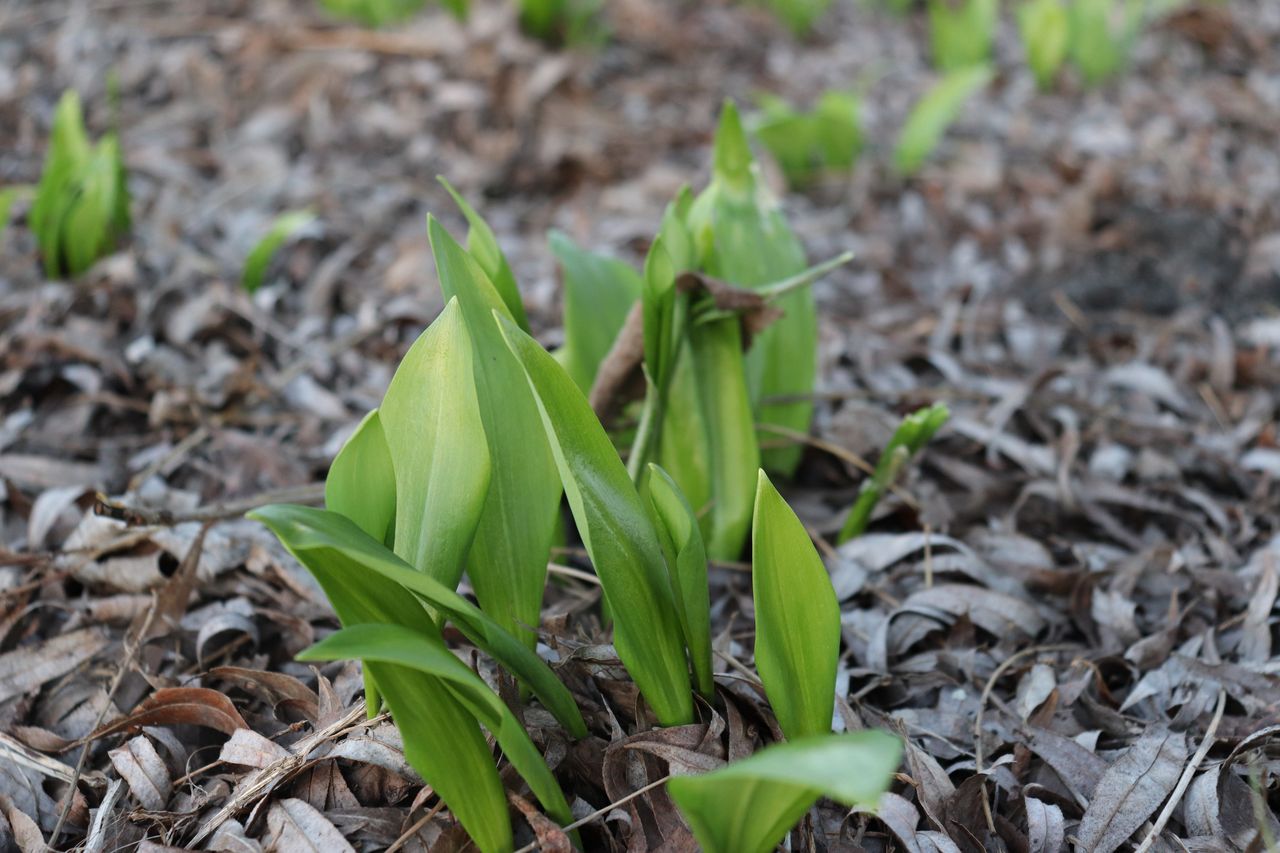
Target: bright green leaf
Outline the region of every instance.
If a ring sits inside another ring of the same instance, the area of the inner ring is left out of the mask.
[[[1030,0],[1017,9],[1017,20],[1028,63],[1040,88],[1046,90],[1050,88],[1068,52],[1070,41],[1070,24],[1067,9],[1060,0]]]
[[[482,512],[490,480],[490,459],[476,394],[472,343],[456,296],[412,346],[394,374],[380,408],[380,417],[395,472],[397,501],[394,543],[397,556],[451,588],[458,584]]]
[[[482,679],[436,639],[405,627],[393,625],[365,624],[352,626],[328,637],[298,655],[299,660],[328,660],[356,658],[422,672],[444,681],[467,710],[494,735],[503,753],[529,785],[549,816],[566,825],[574,819],[560,787],[520,722]],[[401,729],[408,757],[417,732],[402,725]],[[397,705],[404,706],[412,697],[389,696],[392,715],[398,715]],[[484,761],[492,766],[492,757],[486,748],[482,754]]]
[[[572,695],[535,653],[498,625],[493,619],[453,590],[407,564],[379,542],[372,539],[348,519],[333,512],[295,505],[271,505],[255,510],[248,516],[265,524],[303,565],[317,577],[345,624],[341,602],[352,599],[362,600],[390,586],[392,599],[381,603],[378,612],[385,615],[373,620],[426,628],[430,619],[418,599],[446,616],[467,638],[522,680],[574,737],[585,737],[586,727]],[[415,595],[405,595],[405,588]]]
[[[702,695],[710,700],[714,695],[710,631],[710,610],[706,554],[697,519],[691,506],[671,476],[659,466],[651,464],[648,482],[648,495],[655,527],[664,551],[681,628],[697,688]]]
[[[526,314],[514,275],[491,227],[455,188],[442,176],[437,177],[440,182],[450,194],[468,221],[467,249],[487,277],[492,287],[500,297],[509,314],[524,331],[529,330]]]
[[[895,163],[898,170],[905,175],[911,175],[919,170],[935,148],[950,125],[958,116],[966,101],[989,83],[993,76],[992,70],[985,66],[974,66],[950,73],[940,81],[917,103],[901,133],[895,152]]]
[[[663,726],[687,723],[693,718],[692,697],[682,636],[660,543],[637,492],[602,426],[572,378],[540,345],[503,316],[497,315],[509,347],[519,357],[538,402],[546,435],[552,447],[575,522],[598,575],[615,621],[615,644],[618,654]]]
[[[445,299],[457,299],[472,343],[475,392],[491,465],[489,489],[468,561],[469,575],[483,609],[532,648],[536,642],[549,554],[562,491],[554,457],[545,438],[537,406],[520,363],[509,350],[492,316],[495,310],[519,322],[479,264],[433,219],[429,219],[428,231]]]
[[[330,467],[325,484],[325,507],[349,518],[362,530],[377,541],[391,545],[395,521],[396,487],[391,458],[377,409],[368,413],[342,447]]]
[[[820,797],[826,796],[849,807],[872,808],[886,791],[901,760],[902,743],[890,734],[870,730],[847,734],[813,736],[767,747],[754,755],[707,774],[675,777],[668,782],[668,791],[693,830],[705,853],[769,853]]]
[[[759,474],[752,531],[752,573],[756,624],[755,663],[782,731],[789,739],[830,732],[832,722],[836,673],[840,641],[840,610],[830,578],[802,523],[761,470]]]
[[[954,71],[986,63],[990,55],[999,18],[998,0],[928,0],[931,42],[935,67],[944,72]]]
[[[242,274],[242,286],[250,293],[256,292],[265,281],[267,270],[274,256],[285,243],[315,221],[316,217],[310,210],[297,210],[284,213],[275,218],[265,236],[254,246],[246,257]]]
[[[551,249],[561,266],[563,274],[564,332],[563,364],[583,393],[589,392],[601,362],[611,347],[631,307],[640,297],[643,281],[637,272],[622,261],[582,250],[564,232],[552,231],[548,237]]]

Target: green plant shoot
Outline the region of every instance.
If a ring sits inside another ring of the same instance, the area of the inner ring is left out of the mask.
[[[1070,42],[1070,22],[1067,9],[1060,0],[1030,0],[1017,9],[1017,21],[1028,64],[1040,89],[1046,90],[1050,89],[1068,53]]]
[[[471,344],[472,381],[491,472],[487,494],[467,563],[469,575],[482,608],[533,649],[540,617],[549,554],[560,503],[561,487],[554,457],[544,436],[539,412],[520,363],[508,349],[493,317],[495,311],[518,323],[504,298],[476,261],[434,218],[429,218],[428,231],[445,299],[457,299]],[[472,222],[472,235],[478,232],[478,215]]]
[[[49,149],[28,219],[39,245],[47,277],[77,276],[114,248],[130,229],[129,196],[118,136],[114,132],[104,135],[95,146],[90,143],[84,127],[80,101],[75,91],[67,91],[62,96],[56,109]]]
[[[770,853],[819,798],[825,796],[851,808],[872,809],[889,786],[902,758],[901,740],[884,732],[867,730],[854,733],[817,735],[769,746],[747,758],[706,774],[675,777],[668,782],[668,792],[690,825],[705,853]]]
[[[994,73],[987,66],[974,66],[950,73],[940,81],[917,103],[901,133],[895,151],[895,165],[903,175],[914,175],[924,164],[951,124],[958,116],[966,101],[989,83]]]
[[[828,574],[804,526],[764,474],[759,472],[752,533],[752,582],[756,619],[755,663],[781,729],[788,739],[830,732],[834,709],[835,683],[840,641],[840,615],[838,602]]]
[[[837,539],[838,544],[862,535],[869,523],[875,507],[884,493],[892,487],[909,461],[926,445],[949,418],[949,411],[945,404],[937,403],[929,407],[923,408],[904,418],[880,456],[873,476],[865,481],[857,499]]]
[[[540,345],[503,316],[496,314],[510,350],[519,358],[538,403],[546,435],[553,450],[573,517],[598,575],[614,620],[617,652],[662,725],[686,724],[694,717],[686,654],[664,555],[656,533],[622,461],[578,387],[560,365]]]
[[[949,72],[984,64],[989,60],[999,18],[999,0],[928,0],[931,42],[934,64],[940,71]]]
[[[780,98],[766,95],[759,100],[763,113],[755,127],[754,134],[774,157],[791,187],[802,187],[812,183],[822,174],[848,171],[854,164],[862,148],[861,106],[859,98],[852,92],[831,90],[823,93],[814,108],[808,112],[797,110]]]
[[[242,287],[250,293],[256,292],[265,281],[268,269],[273,258],[282,246],[317,220],[310,210],[296,210],[281,214],[273,221],[267,233],[250,251],[246,257],[241,278]]]

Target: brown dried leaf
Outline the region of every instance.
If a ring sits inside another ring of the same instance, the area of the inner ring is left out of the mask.
[[[354,849],[337,828],[321,813],[300,799],[285,799],[272,804],[267,816],[268,833],[263,842],[268,849],[287,851],[312,851],[316,853],[354,853]]]
[[[232,736],[237,729],[249,728],[232,702],[224,695],[208,688],[188,687],[184,688],[163,688],[156,691],[126,717],[101,727],[89,737],[94,739],[138,726],[191,724],[213,729]]]
[[[164,808],[172,791],[172,782],[167,768],[149,739],[144,736],[136,736],[121,746],[109,751],[108,755],[112,764],[121,777],[127,782],[132,793],[144,808],[153,811],[159,811]]]
[[[1112,853],[1157,810],[1176,785],[1188,755],[1185,735],[1160,727],[1151,727],[1109,767],[1100,780],[1077,833],[1080,845],[1097,853]]]
[[[25,647],[0,655],[0,702],[25,694],[46,682],[66,674],[90,659],[105,647],[110,638],[106,632],[97,628],[87,628],[67,634],[54,636],[36,648]]]

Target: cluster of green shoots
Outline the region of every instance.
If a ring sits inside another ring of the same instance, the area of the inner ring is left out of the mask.
[[[549,559],[563,495],[600,583],[617,653],[659,726],[694,723],[697,701],[716,702],[707,561],[751,556],[755,622],[754,661],[766,696],[786,740],[712,772],[670,779],[667,788],[705,850],[738,853],[771,850],[820,797],[871,808],[886,789],[901,756],[899,739],[880,732],[832,733],[841,618],[835,591],[808,532],[770,481],[796,469],[800,448],[770,446],[764,436],[808,429],[816,364],[815,310],[808,284],[847,257],[807,269],[799,242],[762,186],[736,108],[727,104],[716,139],[713,180],[699,195],[683,190],[668,208],[640,273],[618,261],[582,251],[561,234],[551,240],[565,268],[566,345],[553,355],[531,337],[513,274],[486,222],[447,183],[470,225],[465,248],[431,217],[428,232],[446,307],[404,356],[379,407],[367,415],[331,464],[323,509],[276,505],[254,511],[322,585],[344,627],[302,654],[303,660],[362,659],[370,713],[387,706],[402,732],[406,756],[484,851],[507,850],[514,844],[507,803],[485,730],[549,816],[567,826],[572,820],[565,794],[513,711],[446,646],[443,630],[448,623],[513,676],[577,739],[588,729],[572,694],[535,652]],[[909,418],[858,503],[862,526],[873,502],[946,416],[942,409]],[[610,433],[598,413],[607,409],[639,423]],[[638,373],[644,392],[630,401],[622,391]],[[479,605],[455,591],[465,571]]]
[[[604,29],[600,14],[605,0],[516,0],[521,27],[528,34],[547,42],[557,44],[580,45],[596,43],[604,36]],[[367,26],[382,26],[403,21],[423,9],[429,0],[320,0],[323,7],[331,14],[356,21]],[[460,19],[465,19],[469,11],[470,0],[440,0],[442,5]]]
[[[998,0],[925,0],[933,63],[943,76],[917,103],[901,131],[894,153],[894,165],[901,174],[912,175],[922,167],[968,100],[993,80],[992,53],[1000,20]],[[1145,20],[1153,13],[1150,0],[1023,0],[1015,12],[1026,60],[1041,90],[1051,90],[1065,66],[1074,67],[1082,80],[1091,87],[1102,84],[1123,70]],[[774,157],[790,186],[808,185],[823,174],[848,171],[863,148],[858,95],[841,89],[824,92],[811,110],[799,109],[774,96],[762,96],[755,133]],[[888,3],[895,11],[906,12],[912,3]],[[1164,7],[1177,0],[1163,0]]]
[[[0,190],[0,231],[7,225],[12,205],[21,198],[34,197],[26,218],[38,244],[48,278],[80,275],[100,258],[114,250],[130,228],[129,197],[119,139],[115,132],[105,134],[96,144],[90,141],[85,129],[80,101],[75,91],[67,91],[61,98],[56,109],[49,146],[39,183],[34,189],[29,186],[12,186]]]

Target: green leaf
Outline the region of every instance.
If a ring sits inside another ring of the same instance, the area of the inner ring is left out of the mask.
[[[895,163],[898,170],[905,175],[912,175],[921,168],[950,125],[958,116],[966,101],[989,83],[993,76],[992,70],[985,66],[975,66],[950,73],[940,81],[917,103],[901,133],[895,152]]]
[[[442,175],[436,177],[450,194],[468,221],[467,249],[487,277],[490,284],[500,297],[508,313],[523,330],[529,331],[527,318],[514,275],[492,229],[466,200]]]
[[[551,249],[561,266],[563,274],[564,332],[563,364],[583,393],[589,391],[601,362],[607,354],[624,323],[628,312],[641,294],[642,280],[637,272],[622,261],[582,250],[564,232],[552,231],[548,237]]]
[[[554,457],[544,435],[538,408],[521,365],[508,348],[492,316],[495,310],[519,322],[477,261],[462,248],[434,218],[429,218],[428,231],[445,299],[457,299],[472,345],[475,392],[491,465],[491,480],[468,562],[469,575],[482,608],[533,649],[536,642],[552,536],[559,511],[562,490]]]
[[[548,815],[564,825],[574,820],[559,785],[519,721],[482,679],[436,639],[402,626],[365,624],[350,627],[328,637],[298,655],[299,660],[329,660],[355,658],[423,672],[442,680],[467,710],[494,735],[503,753],[526,781]],[[417,732],[401,725],[408,756]],[[393,715],[397,715],[397,699],[410,697],[389,697]],[[484,762],[492,766],[492,757],[486,748],[482,754]]]
[[[331,15],[356,21],[367,26],[378,27],[405,20],[425,7],[427,0],[321,0],[321,4]],[[442,3],[460,18],[465,17],[467,6],[466,0],[450,0]]]
[[[869,730],[848,734],[814,736],[768,747],[754,755],[707,774],[672,778],[667,789],[706,853],[769,853],[822,795],[849,807],[872,808],[886,791],[901,760],[902,742],[887,733]]]
[[[929,0],[928,8],[934,65],[945,73],[986,63],[990,55],[999,18],[998,0],[962,0],[958,3],[948,0]]]
[[[393,540],[396,506],[396,484],[391,458],[377,409],[368,413],[342,447],[330,467],[325,484],[325,505],[327,509],[345,516],[375,540],[390,545]]]
[[[369,537],[347,518],[326,510],[290,505],[272,505],[255,510],[247,516],[264,523],[302,564],[317,577],[345,624],[350,621],[343,615],[343,602],[368,598],[390,588],[390,600],[381,602],[378,618],[359,621],[381,621],[417,628],[431,622],[418,597],[436,611],[444,614],[467,638],[522,680],[576,739],[586,735],[585,725],[572,695],[535,653],[498,625],[493,619],[453,590],[407,564],[380,543]],[[405,595],[406,588],[415,595]]]
[[[445,648],[440,638],[399,626],[380,624],[358,624],[346,628],[297,655],[299,660],[365,659],[365,667],[380,685],[402,737],[406,758],[439,795],[482,851],[505,851],[514,847],[504,790],[487,743],[478,725],[479,690],[462,672],[480,680]]]
[[[1070,56],[1088,85],[1097,85],[1119,72],[1127,62],[1133,44],[1142,26],[1145,0],[1072,0],[1070,19]]]
[[[250,293],[256,292],[264,282],[268,268],[275,255],[286,242],[315,221],[316,217],[310,210],[294,210],[282,214],[275,218],[265,236],[254,246],[246,257],[242,274],[242,286]]]
[[[755,135],[771,153],[791,186],[801,187],[811,183],[823,172],[846,171],[852,167],[862,148],[861,110],[859,98],[852,92],[831,90],[823,93],[814,108],[807,112],[795,109],[781,98],[765,95],[759,99],[764,114],[754,129]]]
[[[802,523],[761,470],[758,481],[752,532],[753,597],[756,617],[755,663],[782,732],[790,739],[830,732],[833,714],[835,682],[840,640],[840,609],[830,578]]]
[[[937,403],[921,409],[905,417],[880,455],[874,475],[864,483],[857,500],[840,532],[836,542],[840,544],[864,533],[875,507],[885,491],[891,488],[908,461],[926,445],[949,418],[949,411],[945,404]]]
[[[801,272],[806,267],[803,249],[759,177],[736,109],[730,101],[724,107],[716,139],[714,177],[709,187],[695,199],[687,221],[704,271],[734,285],[756,288]],[[813,415],[812,395],[817,372],[817,332],[816,309],[811,290],[797,290],[774,304],[784,315],[757,336],[745,358],[746,377],[755,419],[761,423],[782,425],[794,431],[807,432]],[[803,449],[797,445],[767,450],[763,455],[765,466],[789,477],[799,462]],[[795,397],[792,402],[771,402],[776,397]]]
[[[744,370],[739,320],[734,317],[689,326],[690,353],[707,450],[708,471],[712,504],[703,522],[707,553],[712,559],[735,560],[740,557],[750,529],[752,506],[752,480],[761,462]]]
[[[697,519],[691,506],[671,476],[658,465],[649,464],[648,495],[655,527],[663,547],[681,629],[698,691],[709,700],[714,697],[710,629],[710,609],[706,554]]]
[[[397,502],[394,542],[397,556],[451,588],[458,584],[482,512],[490,482],[490,457],[476,394],[472,345],[458,300],[454,296],[436,320],[411,347],[394,374],[380,408],[380,417],[395,473]]]
[[[661,545],[641,501],[610,440],[583,395],[565,370],[538,344],[505,317],[497,315],[508,345],[520,360],[538,402],[545,432],[552,447],[576,525],[596,570],[615,621],[615,644],[618,654],[663,726],[691,722],[693,710],[686,658]]]
[[[802,35],[810,31],[815,23],[825,12],[830,5],[831,0],[764,0],[776,16],[780,19],[797,35]]]
[[[1060,0],[1030,0],[1017,9],[1017,20],[1028,63],[1041,90],[1049,89],[1068,53],[1070,41],[1070,23],[1067,10]]]

